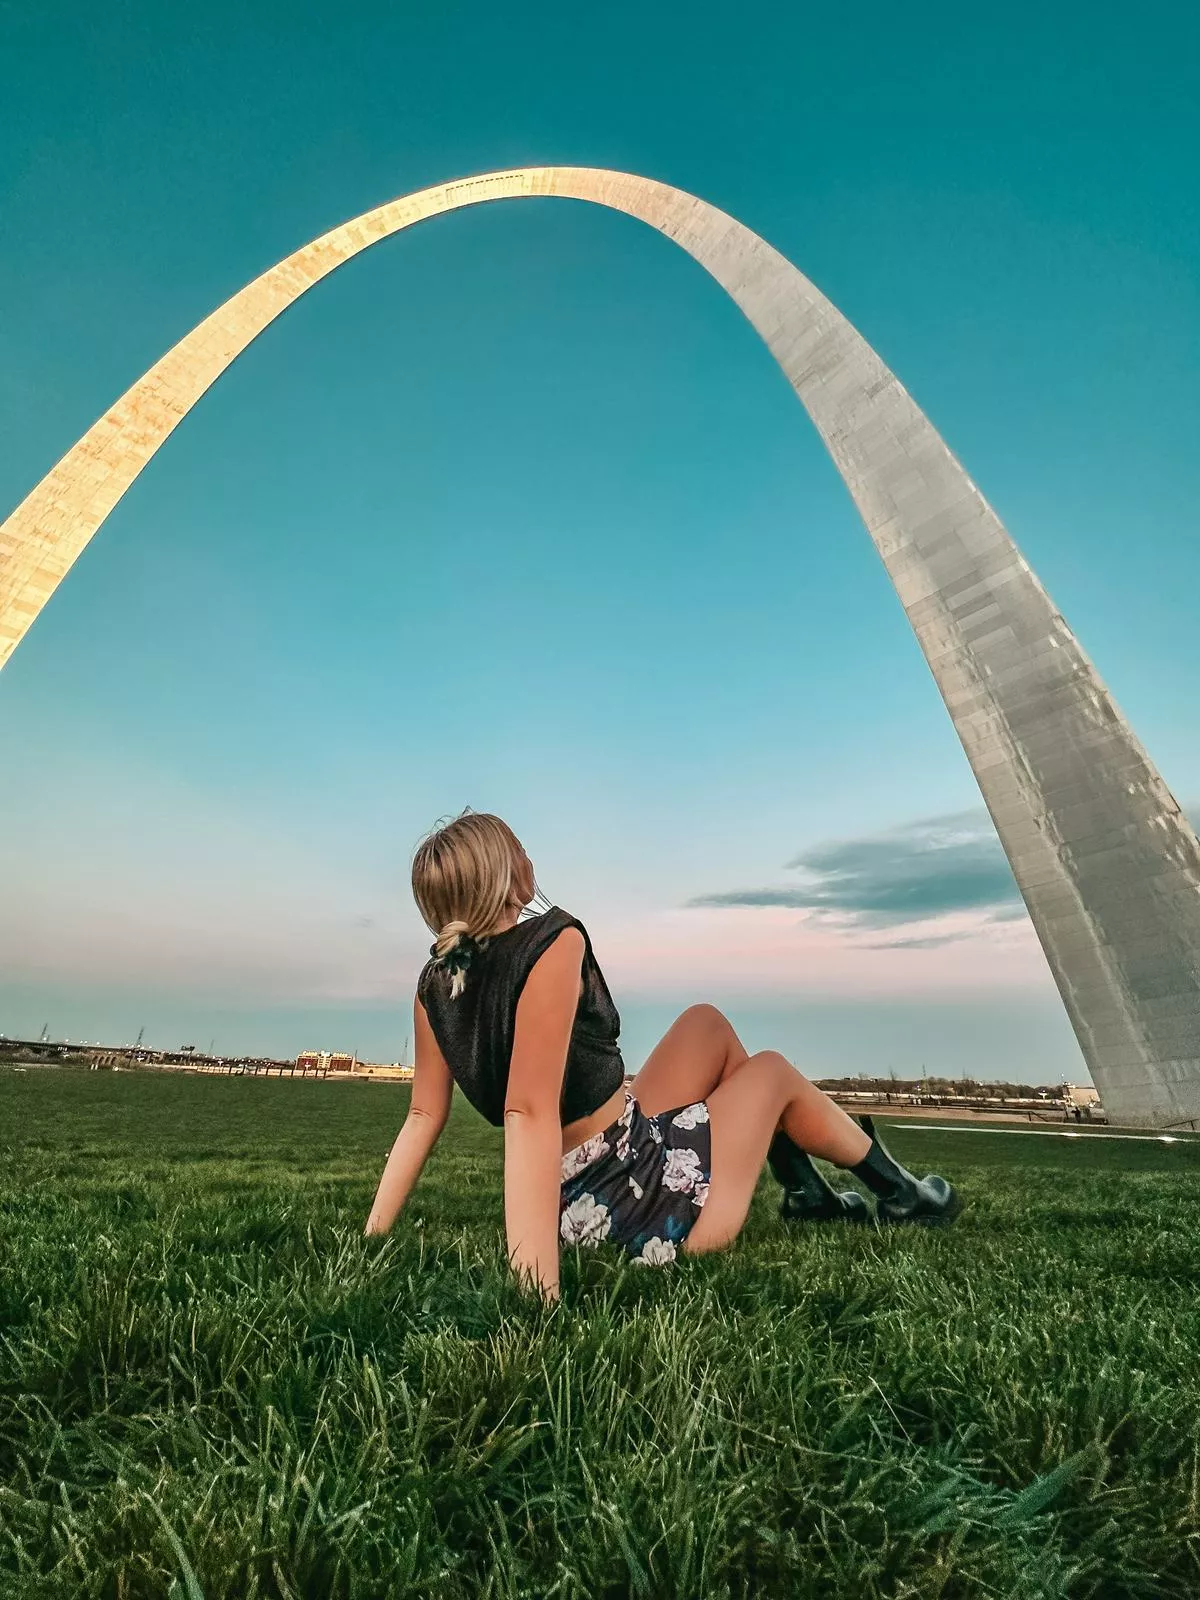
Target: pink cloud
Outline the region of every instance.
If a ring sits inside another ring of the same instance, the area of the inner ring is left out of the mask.
[[[1053,985],[1043,954],[1028,920],[994,921],[979,913],[960,913],[884,930],[836,923],[810,913],[780,908],[706,908],[658,912],[630,922],[599,922],[590,930],[601,962],[612,983],[635,993],[694,990],[705,985],[750,992],[890,996],[1009,990],[1038,991]],[[932,941],[924,946],[899,942],[918,939]]]

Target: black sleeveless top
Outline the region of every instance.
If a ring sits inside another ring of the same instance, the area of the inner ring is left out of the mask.
[[[463,991],[453,1000],[450,996],[451,974],[432,958],[419,975],[417,993],[452,1075],[467,1098],[492,1125],[502,1126],[518,1001],[533,965],[566,927],[575,927],[583,934],[582,991],[569,1044],[560,1107],[563,1125],[593,1114],[623,1083],[626,1069],[617,1043],[620,1019],[582,924],[567,912],[555,907],[490,937],[468,967]]]

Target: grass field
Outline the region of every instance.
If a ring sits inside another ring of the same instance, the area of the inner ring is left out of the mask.
[[[0,1070],[0,1594],[16,1596],[293,1596],[566,1597],[770,1595],[840,1597],[1196,1597],[1200,1588],[1200,1146],[894,1130],[890,1143],[914,1167],[936,1166],[961,1183],[969,1208],[949,1232],[784,1228],[764,1178],[746,1235],[734,1252],[650,1272],[602,1251],[564,1259],[564,1302],[551,1312],[518,1296],[503,1269],[500,1138],[462,1104],[392,1237],[367,1243],[359,1234],[381,1164],[405,1109],[408,1091],[395,1086]]]

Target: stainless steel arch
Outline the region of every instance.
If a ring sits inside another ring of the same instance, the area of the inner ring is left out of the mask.
[[[214,380],[273,319],[328,273],[375,242],[437,213],[500,198],[553,195],[594,202],[637,216],[682,246],[727,290],[772,351],[808,411],[849,487],[906,610],[971,763],[1105,1105],[1119,1120],[1160,1126],[1200,1121],[1200,843],[1074,637],[990,507],[898,381],[833,305],[785,258],[737,221],[695,197],[649,179],[598,169],[549,167],[495,173],[437,186],[389,203],[327,233],[263,274],[204,320],[113,405],[0,527],[0,666],[4,663],[83,548],[153,453]]]

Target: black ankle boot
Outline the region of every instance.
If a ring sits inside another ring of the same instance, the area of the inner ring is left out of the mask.
[[[946,1179],[932,1174],[918,1180],[892,1157],[881,1143],[871,1117],[864,1115],[855,1118],[872,1142],[866,1157],[851,1169],[877,1198],[877,1217],[882,1222],[916,1222],[928,1224],[949,1222],[962,1206],[956,1190]]]
[[[768,1163],[773,1174],[784,1190],[779,1213],[787,1221],[816,1220],[841,1220],[863,1222],[869,1220],[869,1208],[864,1198],[855,1191],[835,1192],[813,1164],[809,1156],[782,1131],[777,1131],[768,1150]]]

